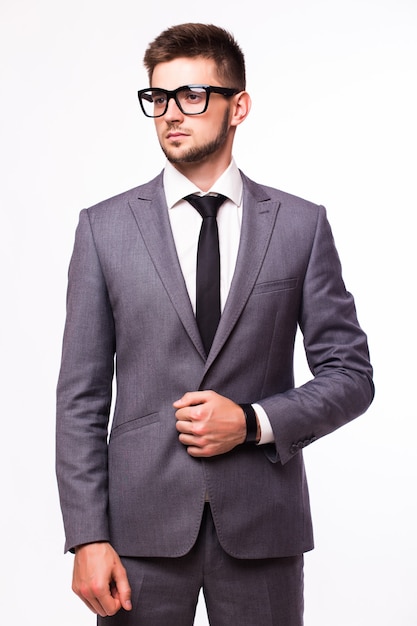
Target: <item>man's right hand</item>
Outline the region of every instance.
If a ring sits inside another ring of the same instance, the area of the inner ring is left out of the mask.
[[[128,611],[132,609],[131,598],[131,591],[126,572],[118,555],[108,542],[100,542],[77,546],[75,554],[72,589],[94,613],[104,617],[113,615],[122,607]]]

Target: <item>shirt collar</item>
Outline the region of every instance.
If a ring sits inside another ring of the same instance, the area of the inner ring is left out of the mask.
[[[181,200],[186,196],[194,193],[204,195],[206,194],[181,173],[167,160],[165,167],[163,176],[164,186],[167,204],[169,209],[173,208],[175,204]],[[240,206],[242,199],[243,185],[241,175],[233,158],[231,163],[207,193],[217,193],[222,194],[231,200],[235,205]]]

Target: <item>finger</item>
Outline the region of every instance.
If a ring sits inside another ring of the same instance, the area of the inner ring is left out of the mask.
[[[75,592],[92,612],[101,616],[104,617],[115,614],[120,609],[120,601],[117,599],[113,599],[109,589],[107,594],[103,594],[99,591],[93,591],[89,589],[85,589],[81,588],[80,590]],[[110,598],[112,602],[108,602]]]
[[[175,414],[175,415],[177,422],[184,422],[185,426],[187,422],[191,422],[192,420],[192,416],[190,412],[190,410],[187,406],[187,408],[178,409]]]
[[[92,594],[88,585],[81,583],[77,582],[74,575],[72,586],[72,590],[94,614],[100,614],[102,617],[102,608],[96,600],[93,594]]]
[[[174,402],[173,406],[178,409],[196,405],[205,402],[207,399],[207,392],[203,391],[196,391],[190,392],[185,393],[182,397]]]
[[[220,454],[211,446],[206,446],[200,447],[193,445],[189,445],[187,448],[187,453],[191,456],[197,458],[208,458]]]
[[[77,594],[78,596],[88,608],[88,609],[96,615],[99,614],[95,607],[85,598],[82,595],[78,594]],[[104,615],[101,616],[104,617]]]
[[[193,426],[192,421],[177,418],[176,427],[177,431],[184,434],[192,435],[193,433]]]
[[[114,574],[114,580],[112,592],[113,597],[117,597],[121,605],[126,611],[130,611],[132,609],[131,596],[131,590],[129,582],[127,576],[125,568],[121,565],[115,569]]]
[[[113,596],[110,583],[93,581],[88,584],[82,583],[78,588],[74,588],[75,593],[79,596],[88,607],[93,612],[103,617],[114,615],[121,607],[121,603],[119,597]]]
[[[179,436],[179,440],[182,444],[186,446],[191,446],[202,447],[206,444],[205,443],[201,438],[194,435],[185,433],[181,433]]]
[[[100,609],[99,614],[104,617],[113,615],[118,612],[121,607],[121,603],[119,597],[113,595],[109,585],[108,590],[101,595],[97,595],[97,601],[99,605]]]

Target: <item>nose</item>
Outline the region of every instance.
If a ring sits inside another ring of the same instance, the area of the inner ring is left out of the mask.
[[[179,108],[173,96],[171,96],[168,101],[167,108],[166,112],[165,112],[164,116],[167,121],[174,122],[178,121],[183,120],[183,114]]]

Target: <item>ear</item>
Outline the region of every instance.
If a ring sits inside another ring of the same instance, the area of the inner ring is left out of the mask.
[[[243,122],[249,114],[251,107],[251,99],[249,95],[246,91],[243,91],[233,96],[232,116],[230,122],[231,126],[237,126]]]

